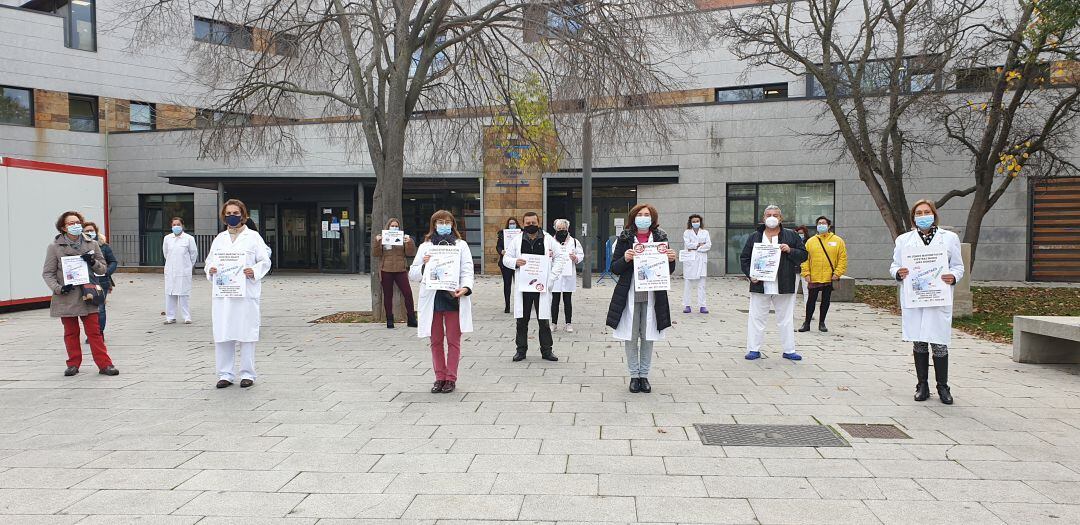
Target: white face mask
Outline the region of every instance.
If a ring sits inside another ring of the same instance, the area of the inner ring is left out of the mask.
[[[764,222],[767,228],[771,229],[775,228],[779,225],[780,221],[777,217],[771,216],[766,218]]]

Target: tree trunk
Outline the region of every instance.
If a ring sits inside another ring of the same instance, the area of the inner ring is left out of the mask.
[[[981,185],[976,191],[968,213],[962,242],[970,244],[970,250],[971,259],[968,263],[970,269],[974,269],[978,244],[981,231],[981,227],[986,214],[989,210],[987,205],[991,188],[990,185]]]
[[[372,246],[376,243],[375,239],[392,216],[401,220],[402,210],[402,194],[404,170],[405,123],[401,123],[388,133],[382,148],[382,159],[372,159],[376,170],[376,184],[374,189],[371,216],[371,233],[370,242]],[[371,301],[373,317],[380,322],[387,320],[382,304],[383,298],[379,268],[379,259],[373,257],[370,279],[371,283]],[[402,297],[395,286],[394,314],[395,322],[405,322],[406,314]],[[415,242],[419,243],[415,231],[412,235]]]

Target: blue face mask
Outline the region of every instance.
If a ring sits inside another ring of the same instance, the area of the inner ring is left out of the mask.
[[[829,230],[829,226],[826,224],[818,224],[816,228],[818,233],[821,234],[827,233]]]
[[[695,230],[700,228],[700,223],[698,222],[693,222],[692,224],[692,228],[695,229]]]
[[[452,232],[452,226],[447,224],[436,224],[436,234],[443,236],[450,235]]]
[[[180,226],[172,226],[171,230],[174,235],[179,235],[183,232],[183,228]]]
[[[915,217],[915,223],[917,227],[921,230],[926,230],[930,229],[933,225],[935,219],[935,215],[925,215],[921,216]]]
[[[396,232],[399,231],[399,227],[397,226],[392,226],[387,229],[392,232]]]
[[[516,224],[509,224],[508,227],[508,229],[514,230],[518,229],[518,225]]]
[[[78,236],[82,234],[83,228],[81,224],[74,224],[66,226],[66,232],[73,236]]]
[[[635,217],[635,225],[639,230],[643,230],[647,229],[651,226],[652,222],[651,217],[637,216],[639,217]]]
[[[90,231],[85,234],[91,239],[96,240],[97,235],[95,231]]]
[[[243,217],[238,215],[225,215],[225,221],[228,226],[234,228],[240,225],[243,221]]]

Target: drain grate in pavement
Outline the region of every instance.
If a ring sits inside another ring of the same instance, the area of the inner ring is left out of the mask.
[[[695,424],[694,426],[702,442],[706,445],[740,446],[793,447],[849,447],[850,444],[829,427],[822,425],[752,425],[730,424]]]
[[[912,439],[911,437],[894,425],[888,424],[850,424],[840,423],[839,426],[850,435],[855,438],[884,439]]]

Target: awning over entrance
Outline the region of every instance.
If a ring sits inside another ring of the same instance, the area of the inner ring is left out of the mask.
[[[661,165],[656,166],[593,168],[592,173],[593,183],[600,186],[609,185],[636,185],[659,184],[674,184],[679,182],[679,165]],[[582,177],[581,169],[576,168],[570,169],[561,169],[555,172],[543,173],[544,178],[548,181],[548,187],[575,187],[580,186]]]
[[[376,178],[374,172],[313,172],[250,170],[212,170],[208,171],[167,171],[159,173],[159,177],[165,178],[171,184],[214,190],[218,190],[218,183],[234,184],[294,184],[301,182],[308,184],[325,184],[334,185],[363,183],[367,185],[374,185]],[[429,187],[435,189],[455,186],[464,181],[472,181],[480,178],[480,172],[406,173],[405,178],[410,188]]]

